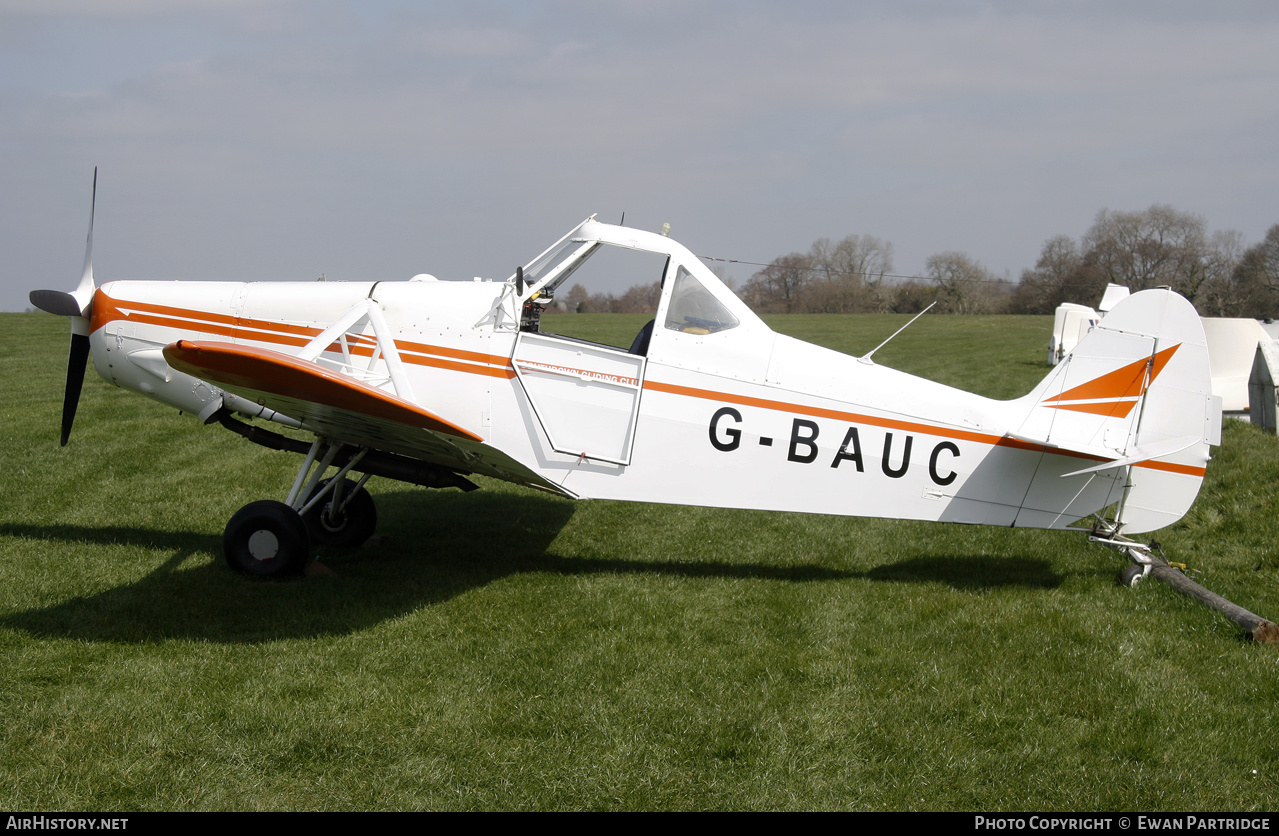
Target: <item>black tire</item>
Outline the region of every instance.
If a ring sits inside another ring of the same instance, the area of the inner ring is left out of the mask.
[[[344,509],[338,520],[330,520],[327,515],[332,499],[331,494],[311,508],[303,518],[314,542],[346,548],[358,547],[368,540],[376,530],[377,518],[375,503],[371,496],[363,487],[355,490],[355,482],[344,478],[343,493]],[[320,484],[321,490],[330,480],[324,480]]]
[[[245,576],[274,578],[299,575],[310,559],[310,537],[306,525],[298,514],[286,504],[273,500],[261,500],[246,505],[234,514],[224,530],[223,545],[224,557],[231,568]]]
[[[1134,587],[1145,578],[1144,567],[1137,565],[1131,565],[1125,567],[1120,573],[1118,581],[1121,586],[1128,587]]]

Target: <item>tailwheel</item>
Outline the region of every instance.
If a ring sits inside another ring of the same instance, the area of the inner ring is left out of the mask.
[[[1126,567],[1120,572],[1118,580],[1119,585],[1126,587],[1134,587],[1145,578],[1146,572],[1146,567],[1139,565],[1131,565]]]
[[[376,529],[377,515],[374,499],[364,488],[351,480],[343,478],[328,491],[332,479],[326,479],[319,483],[317,494],[324,497],[312,505],[301,515],[314,542],[344,547],[355,547],[361,545],[370,538]]]
[[[310,539],[306,524],[298,513],[288,505],[274,500],[261,500],[246,505],[234,514],[224,530],[223,545],[224,557],[232,569],[249,576],[274,578],[301,574],[309,559]]]
[[[1152,541],[1148,545],[1130,539],[1121,533],[1122,523],[1102,521],[1094,527],[1089,537],[1090,541],[1101,544],[1118,551],[1134,563],[1121,570],[1117,579],[1119,585],[1125,587],[1134,587],[1149,575],[1152,566],[1157,560],[1155,553],[1160,551],[1159,543]]]

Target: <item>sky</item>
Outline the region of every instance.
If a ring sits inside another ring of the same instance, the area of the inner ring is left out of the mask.
[[[654,231],[669,222],[672,236],[701,256],[737,260],[727,271],[740,287],[765,262],[828,238],[870,234],[893,244],[896,274],[921,274],[930,255],[958,250],[1014,282],[1054,235],[1082,236],[1102,209],[1133,211],[1165,203],[1256,244],[1279,219],[1279,6],[1272,2],[756,2],[721,0],[417,2],[317,0],[0,0],[0,311],[24,311],[32,288],[73,289],[81,273],[94,167],[99,173],[93,250],[96,280],[399,280],[426,271],[442,279],[505,278],[589,215]]]

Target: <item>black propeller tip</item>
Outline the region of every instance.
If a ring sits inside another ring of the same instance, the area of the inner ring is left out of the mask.
[[[90,349],[90,343],[87,335],[73,333],[71,337],[62,418],[60,446],[67,446],[75,416],[82,387]]]

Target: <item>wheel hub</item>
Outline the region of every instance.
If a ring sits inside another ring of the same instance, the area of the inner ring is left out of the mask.
[[[254,532],[248,539],[248,551],[253,558],[260,561],[272,560],[279,551],[279,540],[273,531],[263,529]]]
[[[319,518],[320,522],[324,529],[332,533],[339,533],[345,528],[347,521],[342,513],[335,511],[332,503],[324,505],[324,509]]]

